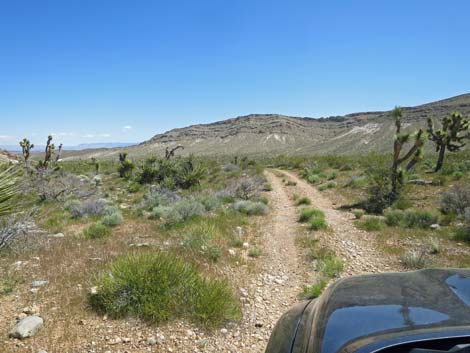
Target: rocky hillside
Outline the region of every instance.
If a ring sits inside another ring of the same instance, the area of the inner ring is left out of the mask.
[[[253,114],[208,124],[202,124],[172,130],[156,136],[136,146],[124,148],[130,155],[139,157],[151,153],[162,154],[165,148],[181,144],[185,147],[184,154],[192,153],[208,155],[223,154],[260,154],[264,153],[307,154],[323,154],[332,153],[339,154],[368,152],[373,151],[382,152],[390,150],[394,131],[394,123],[389,111],[385,112],[367,112],[324,118],[295,117],[273,114]],[[410,129],[416,126],[425,126],[427,117],[441,117],[456,110],[470,116],[470,93],[451,98],[414,107],[405,107],[405,127]],[[95,156],[103,158],[115,156],[121,149],[87,151],[81,155],[88,157]]]
[[[14,164],[18,163],[20,159],[19,156],[4,150],[1,150],[0,148],[0,164]]]

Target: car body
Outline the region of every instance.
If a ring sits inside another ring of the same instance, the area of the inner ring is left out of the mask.
[[[422,352],[418,348],[434,349],[447,351],[458,344],[470,343],[470,270],[462,269],[426,269],[418,271],[401,273],[388,273],[353,276],[339,280],[327,288],[323,294],[317,299],[298,303],[279,319],[269,341],[266,353],[369,353]]]

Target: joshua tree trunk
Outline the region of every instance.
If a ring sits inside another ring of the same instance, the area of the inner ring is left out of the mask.
[[[440,171],[443,165],[444,158],[446,147],[445,145],[441,145],[439,148],[439,153],[437,163],[434,171],[436,172]]]

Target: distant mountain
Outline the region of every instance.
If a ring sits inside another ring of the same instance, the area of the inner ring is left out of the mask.
[[[343,154],[391,151],[394,132],[394,121],[389,110],[348,114],[344,116],[334,116],[326,118],[318,118],[294,117],[275,114],[253,114],[208,124],[193,125],[188,127],[175,129],[156,135],[149,140],[135,146],[105,150],[80,152],[80,158],[96,157],[101,158],[115,158],[119,152],[125,150],[132,157],[142,157],[149,154],[163,155],[165,148],[180,145],[184,146],[185,150],[179,150],[178,154],[220,155],[237,154]],[[454,111],[458,111],[470,117],[470,93],[414,107],[404,107],[404,128],[410,130],[419,126],[424,127],[428,117],[440,118]]]
[[[74,146],[64,146],[64,150],[81,150],[92,149],[113,148],[128,147],[130,146],[137,145],[137,143],[117,142],[111,142],[107,143],[97,143],[81,144]]]
[[[77,151],[89,149],[115,148],[119,148],[137,145],[137,143],[117,142],[106,142],[102,143],[96,143],[82,144],[71,146],[64,145],[63,147],[64,151]],[[0,145],[0,149],[11,152],[21,152],[22,150],[18,143],[18,145]],[[42,153],[45,149],[45,145],[36,145],[31,152],[34,153]]]

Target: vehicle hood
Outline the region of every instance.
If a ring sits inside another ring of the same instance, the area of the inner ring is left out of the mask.
[[[362,352],[361,347],[382,341],[414,334],[445,332],[450,330],[465,329],[466,334],[470,335],[470,270],[452,269],[427,269],[413,272],[376,274],[357,276],[341,279],[329,287],[318,300],[304,304],[301,311],[298,307],[296,312],[302,312],[298,321],[296,333],[289,352],[298,353],[311,353]]]

